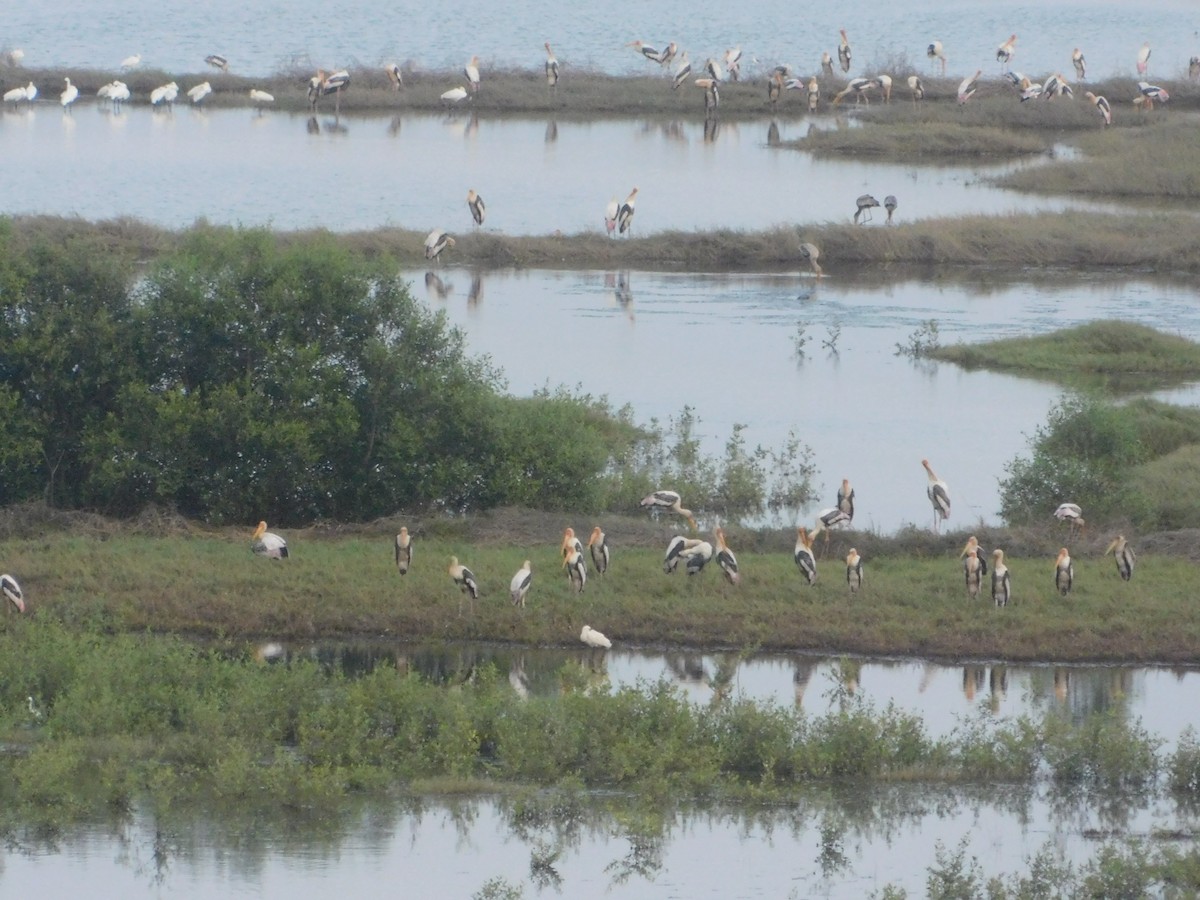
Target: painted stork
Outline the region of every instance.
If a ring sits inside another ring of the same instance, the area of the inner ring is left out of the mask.
[[[573,528],[569,526],[564,529],[563,537],[560,546],[560,552],[564,560],[576,553],[582,555],[583,545],[576,535]]]
[[[1111,108],[1109,103],[1105,97],[1101,95],[1096,95],[1090,91],[1085,93],[1085,97],[1092,103],[1102,118],[1104,126],[1111,126]]]
[[[385,63],[384,70],[394,91],[398,91],[404,87],[404,84],[401,67],[395,62],[386,64]]]
[[[797,566],[809,585],[813,585],[817,579],[816,560],[812,549],[813,539],[804,527],[798,527],[797,536],[793,557]]]
[[[632,46],[648,60],[654,62],[661,63],[665,54],[665,50],[661,51],[654,47],[645,43],[640,40],[635,40],[626,46]]]
[[[819,248],[815,245],[809,242],[802,242],[799,247],[801,257],[809,262],[811,268],[815,275],[819,278],[823,276],[823,270],[818,261],[820,254]]]
[[[188,96],[193,105],[198,105],[207,97],[212,93],[213,90],[208,80],[194,86],[187,91]]]
[[[1135,561],[1134,551],[1123,535],[1118,535],[1110,544],[1106,550],[1104,555],[1113,554],[1117,569],[1122,580],[1129,581],[1132,577]]]
[[[705,90],[704,97],[706,116],[712,116],[716,111],[720,101],[718,88],[719,80],[712,78],[700,78],[695,80],[695,85]]]
[[[1026,77],[1022,77],[1018,86],[1019,90],[1020,101],[1024,102],[1037,99],[1042,95],[1043,87],[1042,83],[1033,83]]]
[[[406,575],[412,563],[412,540],[406,526],[402,526],[400,530],[395,537],[394,544],[394,558],[399,574]]]
[[[847,478],[843,478],[836,495],[837,507],[846,517],[847,522],[852,522],[854,515],[854,507],[855,491]]]
[[[251,548],[254,554],[273,559],[284,559],[289,558],[289,554],[286,540],[277,534],[267,531],[267,525],[266,521],[260,521],[252,537],[252,544]]]
[[[864,576],[863,566],[861,557],[855,549],[851,548],[848,553],[846,559],[846,577],[851,595],[856,594],[858,590],[862,587]]]
[[[548,86],[552,88],[556,88],[560,75],[559,64],[548,41],[543,44],[546,51],[547,57],[545,64],[545,73]]]
[[[26,608],[21,587],[14,577],[6,573],[0,576],[0,593],[16,608],[18,612],[24,613]]]
[[[1168,91],[1159,86],[1150,84],[1144,81],[1138,81],[1138,88],[1141,95],[1149,101],[1154,102],[1163,103],[1167,102],[1170,98]]]
[[[862,194],[856,200],[856,212],[853,217],[854,224],[862,224],[871,220],[872,217],[870,212],[871,208],[876,208],[880,206],[879,202],[872,194]]]
[[[1064,597],[1071,592],[1073,582],[1073,565],[1067,548],[1063,547],[1058,554],[1055,565],[1055,586]]]
[[[863,77],[850,79],[845,88],[835,94],[832,101],[833,106],[839,105],[842,99],[851,93],[855,94],[856,106],[865,101],[869,105],[869,97],[866,92],[877,85],[874,79]]]
[[[1077,530],[1081,531],[1085,528],[1086,523],[1082,515],[1081,507],[1076,504],[1067,502],[1059,505],[1053,513],[1054,517],[1060,521],[1071,523],[1068,538],[1072,537]]]
[[[893,195],[886,195],[884,202],[884,207],[887,213],[887,216],[885,224],[890,226],[894,224],[893,216],[898,204],[897,198]]]
[[[736,585],[741,581],[736,557],[727,545],[723,529],[719,527],[713,532],[717,543],[715,554],[716,561],[730,584]]]
[[[724,55],[725,67],[731,81],[736,82],[740,80],[740,64],[742,56],[742,51],[740,47],[736,47],[731,49],[726,50]]]
[[[997,607],[1007,606],[1012,597],[1011,580],[1010,575],[1004,561],[1004,550],[997,549],[993,551],[992,586],[992,595],[994,603]]]
[[[776,72],[769,78],[767,83],[768,91],[768,104],[774,108],[777,104],[783,89],[784,79],[780,73]]]
[[[663,569],[665,574],[672,574],[677,567],[679,562],[682,558],[682,553],[690,539],[683,535],[675,535],[669,542],[664,555]]]
[[[957,93],[957,102],[961,105],[969,101],[974,95],[978,88],[978,80],[982,74],[982,70],[977,70],[974,74],[963,79],[958,88]]]
[[[618,229],[619,233],[624,234],[631,231],[631,225],[635,210],[636,197],[639,189],[635,186],[628,196],[618,209],[617,218]]]
[[[699,574],[714,555],[714,549],[711,543],[702,540],[690,539],[685,542],[682,552],[686,572],[689,577]]]
[[[1151,49],[1149,41],[1145,41],[1139,50],[1137,55],[1136,68],[1139,75],[1145,75],[1148,70],[1148,63],[1151,56]]]
[[[823,74],[827,76],[833,76],[833,64],[831,56],[828,52],[822,52],[821,59],[821,65]]]
[[[936,476],[927,459],[921,461],[927,473],[928,482],[927,487],[927,495],[933,508],[934,518],[934,533],[940,533],[940,522],[949,518],[951,509],[950,496],[946,482]]]
[[[477,94],[480,86],[480,80],[479,57],[474,54],[464,68],[463,73],[468,83],[469,88],[472,94]]]
[[[935,40],[927,46],[927,57],[934,60],[937,60],[940,65],[940,74],[944,76],[947,62],[945,56],[942,42],[939,40]]]
[[[605,534],[597,524],[593,529],[589,539],[588,546],[593,563],[597,573],[602,576],[606,573],[610,559],[610,553]]]
[[[589,647],[601,649],[610,649],[612,645],[610,640],[603,634],[587,625],[584,625],[580,634],[580,641]]]
[[[1073,89],[1061,73],[1056,73],[1044,82],[1042,92],[1042,99],[1049,100],[1059,96],[1073,96]]]
[[[318,74],[315,78],[316,82],[315,87],[310,80],[309,98],[312,108],[316,110],[319,99],[332,93],[335,97],[335,115],[340,114],[340,96],[344,89],[348,87],[351,77],[348,71],[344,69],[331,73],[327,73],[322,70],[318,70]]]
[[[1086,78],[1086,62],[1083,52],[1078,48],[1074,48],[1071,58],[1077,79],[1081,81]]]
[[[474,189],[469,189],[467,197],[467,203],[472,216],[477,226],[482,226],[485,216],[486,211],[484,202],[482,198]]]
[[[576,593],[582,593],[586,587],[587,573],[585,558],[581,551],[572,549],[564,558],[563,566],[566,570],[572,587]]]
[[[1188,72],[1188,79],[1195,81],[1200,80],[1200,56],[1193,56],[1189,59]]]
[[[171,82],[153,89],[150,94],[150,101],[153,106],[157,106],[165,102],[170,107],[174,102],[178,94],[178,86],[176,82]]]
[[[205,57],[204,62],[209,65],[223,72],[227,72],[229,65],[227,58],[219,54],[211,54]]]
[[[960,554],[960,558],[966,557],[970,552],[974,551],[980,564],[980,574],[984,576],[988,575],[987,557],[985,552],[974,535],[969,538],[963,550]]]
[[[851,522],[851,517],[838,507],[831,507],[820,511],[817,515],[817,523],[812,533],[813,538],[824,531],[825,537],[824,544],[828,545],[830,538],[830,531],[834,528],[849,526]]]
[[[459,587],[461,592],[470,597],[472,612],[474,609],[474,601],[478,599],[479,593],[478,585],[474,574],[469,568],[459,563],[457,556],[451,556],[447,571],[455,585]],[[460,615],[462,608],[462,603],[460,597]]]
[[[642,499],[639,504],[640,508],[647,509],[656,508],[669,510],[685,518],[693,530],[697,529],[697,523],[693,516],[692,511],[683,507],[680,494],[671,490],[657,490]]]
[[[893,80],[887,73],[876,76],[873,80],[874,85],[879,89],[883,103],[890,103]]]
[[[970,599],[977,599],[981,587],[981,579],[985,573],[985,567],[979,557],[977,549],[971,547],[966,553],[963,565],[966,588]]]
[[[924,99],[925,93],[923,84],[920,78],[916,75],[910,75],[907,80],[907,84],[911,91],[914,104]]]
[[[816,113],[820,99],[820,87],[817,79],[814,75],[808,82],[806,87],[807,97],[807,108],[809,113]]]
[[[427,260],[439,260],[442,252],[449,247],[454,247],[456,243],[455,239],[447,234],[441,229],[434,229],[427,237],[424,243],[424,255]]]
[[[525,608],[526,600],[532,582],[531,560],[525,560],[522,566],[514,575],[510,583],[510,595],[513,605]]]
[[[79,93],[78,88],[72,84],[69,77],[64,78],[66,86],[60,95],[60,104],[65,110],[69,111],[72,104],[77,100]]]
[[[1015,43],[1017,38],[1016,34],[1012,34],[1009,38],[998,46],[996,54],[996,60],[1002,64],[1002,67],[1007,68],[1015,52]]]
[[[839,29],[840,41],[837,53],[841,69],[845,73],[850,70],[852,53],[845,30]]]
[[[606,231],[610,238],[615,237],[619,207],[618,200],[614,197],[606,204],[604,219]]]
[[[673,73],[672,90],[677,90],[687,79],[691,75],[692,67],[686,50],[680,56]]]

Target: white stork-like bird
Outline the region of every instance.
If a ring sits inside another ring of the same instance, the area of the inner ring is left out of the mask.
[[[176,82],[171,82],[153,89],[150,94],[150,101],[153,106],[157,106],[164,103],[169,107],[172,106],[178,94],[178,86]]]
[[[730,584],[736,585],[741,581],[736,557],[727,544],[723,528],[717,527],[714,532],[716,543],[715,557],[718,565],[722,570]]]
[[[605,534],[599,525],[595,525],[591,533],[588,544],[589,551],[597,574],[602,575],[606,573],[610,559],[610,553]]]
[[[399,64],[392,62],[384,65],[384,71],[388,78],[393,90],[397,92],[403,88],[404,84],[402,70]]]
[[[856,106],[865,101],[868,106],[870,102],[866,92],[877,85],[875,79],[863,77],[857,77],[849,80],[845,88],[835,94],[832,100],[832,105],[838,106],[843,98],[852,93],[855,94]]]
[[[121,69],[126,70],[134,68],[140,65],[142,57],[140,53],[125,57],[120,64]]]
[[[774,108],[776,106],[784,88],[784,78],[780,73],[776,72],[770,76],[767,83],[768,91],[768,102],[770,106]]]
[[[862,194],[856,200],[856,212],[853,217],[854,224],[864,224],[872,218],[870,210],[880,206],[879,202],[872,194]]]
[[[854,507],[855,493],[854,489],[847,478],[843,478],[836,495],[837,507],[846,517],[848,522],[852,522],[854,515]]]
[[[802,242],[799,246],[800,255],[804,259],[808,261],[813,272],[818,278],[823,277],[823,271],[818,261],[820,254],[819,248],[815,245],[809,242]]]
[[[1012,34],[1009,38],[998,46],[996,54],[996,60],[1002,64],[1002,67],[1007,68],[1015,52],[1015,43],[1017,38],[1016,34]]]
[[[427,260],[439,260],[441,253],[449,247],[454,247],[456,242],[454,238],[450,236],[441,229],[434,229],[427,237],[424,243],[424,255]]]
[[[545,73],[548,86],[552,88],[556,88],[560,75],[559,63],[551,48],[550,44],[547,40],[544,44],[547,56],[545,63]]]
[[[460,102],[468,97],[468,91],[459,85],[444,92],[440,95],[440,99],[447,104],[452,104]]]
[[[690,539],[683,535],[674,535],[668,543],[664,556],[663,569],[665,574],[672,574],[677,567],[679,562],[682,558],[682,553]]]
[[[807,83],[806,88],[807,109],[811,114],[817,111],[820,100],[820,86],[816,77],[812,76]]]
[[[988,570],[986,553],[980,545],[976,537],[972,534],[969,538],[960,555],[960,559],[966,557],[973,551],[975,552],[980,565],[980,574],[984,576],[988,575]]]
[[[223,72],[227,72],[229,65],[227,58],[219,54],[211,54],[205,57],[205,63]]]
[[[1073,565],[1067,548],[1063,547],[1059,552],[1055,564],[1055,586],[1063,596],[1069,594],[1073,585]]]
[[[688,57],[688,52],[685,50],[680,56],[673,73],[672,86],[672,90],[677,90],[687,79],[691,75],[692,67]]]
[[[862,558],[858,553],[855,548],[851,548],[848,553],[846,559],[846,574],[847,582],[851,595],[855,594],[862,586],[864,578],[864,574]]]
[[[1072,53],[1072,62],[1078,80],[1083,81],[1086,77],[1086,61],[1083,53],[1079,48],[1075,48]]]
[[[114,112],[119,112],[124,102],[130,100],[131,96],[131,92],[127,85],[123,82],[115,79],[114,81],[102,87],[97,93],[98,97],[110,100],[112,104]]]
[[[661,66],[665,66],[673,61],[676,57],[678,50],[677,43],[671,40],[661,53],[658,61]]]
[[[257,555],[275,559],[285,559],[289,557],[288,547],[285,539],[274,533],[267,531],[267,521],[260,521],[252,537],[252,551]]]
[[[8,573],[0,575],[0,593],[6,599],[16,608],[18,612],[24,613],[26,608],[21,587],[15,578]]]
[[[580,641],[589,647],[601,649],[610,649],[612,645],[610,640],[603,634],[587,625],[584,625],[580,634]]]
[[[720,103],[719,91],[718,87],[719,81],[713,78],[699,78],[695,80],[695,85],[704,90],[704,99],[706,115],[709,116],[714,115]]]
[[[839,29],[840,41],[837,53],[841,69],[845,73],[850,70],[852,53],[845,30]]]
[[[981,588],[981,577],[986,573],[985,568],[979,556],[977,549],[969,548],[965,553],[965,557],[963,565],[966,586],[968,594],[971,599],[976,599]]]
[[[572,586],[576,593],[582,593],[586,585],[587,573],[585,558],[582,552],[573,549],[565,555],[563,565],[567,572]]]
[[[817,578],[816,561],[812,548],[813,538],[802,525],[797,530],[797,538],[794,550],[794,561],[809,585],[814,584]]]
[[[1137,55],[1136,68],[1139,75],[1145,75],[1148,70],[1148,63],[1151,56],[1151,49],[1149,41],[1145,41],[1139,50]]]
[[[631,231],[632,220],[635,212],[635,206],[636,198],[639,189],[635,186],[628,196],[618,209],[617,222],[619,233],[624,234]]]
[[[927,46],[927,57],[940,63],[940,74],[944,76],[947,62],[944,52],[943,43],[939,40],[935,40]]]
[[[996,548],[993,552],[993,563],[991,579],[993,601],[996,607],[1007,606],[1012,596],[1011,578],[1007,567],[1004,562],[1004,551]]]
[[[1168,91],[1159,86],[1150,84],[1144,81],[1138,81],[1138,88],[1141,96],[1150,101],[1160,103],[1166,103],[1170,98]]]
[[[666,51],[661,51],[654,47],[640,40],[636,40],[627,45],[635,48],[647,60],[658,63],[662,62]]]
[[[740,64],[742,57],[742,50],[739,46],[725,51],[724,58],[726,70],[731,81],[736,82],[740,80]]]
[[[619,207],[619,203],[614,196],[606,205],[604,217],[605,229],[610,238],[615,237]]]
[[[921,461],[927,473],[928,482],[927,487],[927,495],[933,508],[934,518],[934,533],[940,533],[940,522],[950,517],[951,505],[949,491],[946,482],[936,476],[927,459]]]
[[[70,111],[70,107],[77,99],[79,95],[79,91],[77,87],[71,83],[70,78],[66,77],[64,80],[66,85],[60,96],[60,103],[65,110]]]
[[[210,82],[205,81],[194,86],[187,91],[188,96],[193,105],[198,105],[213,92]]]
[[[924,99],[925,93],[924,87],[920,78],[916,75],[910,75],[907,80],[908,87],[910,88],[914,104]]]
[[[275,97],[268,92],[253,88],[249,90],[248,95],[251,100],[258,108],[259,114],[264,106],[275,102]]]
[[[821,55],[821,66],[823,74],[827,76],[833,76],[833,65],[832,58],[827,51],[823,51]]]
[[[1123,535],[1118,535],[1110,544],[1106,550],[1104,555],[1113,554],[1117,569],[1122,580],[1129,581],[1132,577],[1135,561],[1134,551]]]
[[[1061,73],[1055,73],[1044,82],[1042,90],[1042,99],[1048,100],[1062,96],[1073,96],[1073,89]]]
[[[714,549],[711,543],[702,540],[687,539],[682,552],[687,575],[692,576],[699,574],[714,555]]]
[[[1080,506],[1076,504],[1067,502],[1059,505],[1053,513],[1054,517],[1060,521],[1067,522],[1070,524],[1068,538],[1073,537],[1076,531],[1081,531],[1085,528],[1086,523],[1082,515],[1082,511]]]
[[[833,528],[848,527],[851,523],[851,517],[838,507],[832,507],[821,510],[817,515],[817,523],[812,533],[813,538],[824,532],[825,536],[824,545],[828,545],[830,538],[830,533]]]
[[[875,85],[879,89],[883,103],[890,103],[893,80],[887,73],[879,75],[872,79]]]
[[[1018,85],[1020,101],[1024,102],[1037,99],[1041,96],[1043,89],[1043,83],[1034,83],[1027,77],[1022,77]]]
[[[1084,95],[1094,106],[1102,118],[1104,126],[1110,126],[1112,119],[1111,108],[1108,100],[1102,95],[1097,95],[1089,91]]]
[[[412,539],[406,526],[402,526],[394,541],[394,556],[396,565],[400,575],[405,575],[409,570],[412,560]]]
[[[510,583],[510,594],[513,605],[525,608],[526,600],[532,582],[531,560],[525,560],[522,566],[514,575]]]
[[[467,197],[467,203],[473,219],[477,226],[482,226],[486,212],[485,204],[482,198],[474,189],[469,189]]]
[[[641,499],[639,506],[644,509],[665,509],[675,513],[685,518],[694,531],[698,528],[696,521],[693,516],[692,511],[683,507],[680,494],[672,490],[657,490]]]
[[[894,224],[893,217],[898,204],[897,198],[893,195],[887,195],[884,200],[884,208],[887,213],[885,224],[890,226]]]
[[[479,56],[473,55],[471,59],[464,68],[463,73],[467,80],[469,88],[472,94],[478,94],[481,79],[479,65]]]
[[[565,560],[574,553],[578,553],[582,555],[583,545],[576,535],[573,528],[569,526],[564,529],[563,536],[560,547],[560,553]]]
[[[472,571],[459,563],[457,556],[451,556],[447,570],[454,583],[459,587],[462,593],[470,596],[472,612],[474,609],[474,602],[479,596],[478,584]],[[459,610],[461,615],[462,606],[460,598],[460,605]]]
[[[3,95],[3,102],[10,103],[18,103],[27,99],[27,91],[26,87],[18,87],[6,91]]]
[[[965,78],[961,81],[957,91],[957,102],[961,105],[969,101],[974,95],[978,88],[978,81],[983,71],[977,69],[974,74]]]

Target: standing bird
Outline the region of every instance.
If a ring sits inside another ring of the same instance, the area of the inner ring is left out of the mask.
[[[1055,586],[1064,597],[1071,591],[1073,583],[1073,565],[1067,548],[1063,547],[1058,554],[1055,565]]]
[[[525,560],[522,566],[514,575],[510,583],[510,594],[513,605],[524,608],[526,604],[526,598],[531,585],[532,576],[530,560]]]
[[[1135,554],[1123,535],[1118,535],[1110,544],[1106,550],[1105,555],[1112,554],[1116,562],[1117,569],[1122,580],[1127,581],[1131,579],[1135,562]]]
[[[453,581],[460,589],[463,594],[470,595],[472,613],[474,610],[474,602],[479,596],[478,584],[474,575],[469,568],[460,564],[456,556],[452,556],[447,570]],[[459,610],[460,614],[462,610],[461,598]]]
[[[675,69],[673,73],[672,90],[677,90],[687,79],[691,75],[692,67],[686,50],[680,56]]]
[[[840,41],[837,53],[841,69],[844,73],[850,71],[851,61],[851,49],[844,29],[839,29]]]
[[[211,54],[205,57],[205,63],[223,72],[228,72],[228,61],[223,55],[215,54]]]
[[[713,78],[701,78],[695,80],[695,84],[705,91],[704,97],[706,116],[710,116],[714,115],[719,104],[718,80]]]
[[[661,66],[665,66],[675,59],[677,51],[677,43],[672,40],[664,49],[661,53],[658,61]]]
[[[274,533],[267,531],[267,525],[266,521],[260,521],[252,537],[252,552],[258,555],[274,559],[285,559],[289,557],[288,547],[285,539]]]
[[[974,535],[969,538],[963,550],[960,554],[960,558],[967,556],[971,551],[975,552],[980,565],[980,574],[984,576],[988,575],[988,569],[985,552]]]
[[[604,219],[606,231],[610,238],[614,237],[616,232],[617,220],[619,212],[619,203],[615,197],[610,199],[606,206]]]
[[[125,70],[137,67],[141,61],[141,53],[129,56],[122,60],[120,64],[121,69]]]
[[[844,514],[848,523],[853,521],[854,513],[854,506],[855,492],[848,479],[844,477],[836,495],[837,506],[838,510]]]
[[[862,587],[864,575],[862,561],[862,559],[855,549],[851,547],[846,558],[846,577],[851,595],[854,595]]]
[[[78,88],[72,84],[69,77],[64,78],[66,86],[60,96],[60,102],[64,110],[69,111],[72,104],[77,100],[79,93]]]
[[[705,63],[703,71],[707,74],[708,78],[718,82],[722,81],[724,77],[723,71],[719,63],[712,58],[708,58]]]
[[[799,247],[801,257],[809,262],[811,268],[815,275],[819,278],[823,276],[823,270],[818,261],[820,254],[819,248],[814,244],[807,242],[802,242]]]
[[[986,574],[985,567],[979,557],[977,549],[971,548],[965,551],[966,557],[963,564],[966,586],[968,594],[971,599],[976,599],[980,591],[982,575]]]
[[[3,101],[6,102],[18,103],[27,99],[27,89],[24,87],[18,87],[6,91],[3,95]]]
[[[464,68],[463,72],[468,82],[468,85],[472,94],[478,94],[480,83],[479,56],[473,56]]]
[[[928,479],[927,494],[933,508],[934,518],[934,533],[940,533],[940,521],[950,518],[951,504],[947,484],[934,473],[927,459],[922,459],[922,464],[926,471]]]
[[[714,549],[711,543],[702,540],[691,539],[687,540],[681,554],[684,560],[687,575],[692,576],[698,574],[713,557]]]
[[[740,64],[742,56],[742,51],[740,47],[737,47],[726,50],[724,55],[725,67],[731,81],[736,82],[740,80]]]
[[[1059,96],[1073,96],[1073,90],[1069,84],[1061,73],[1055,73],[1044,82],[1042,89],[1042,99],[1049,100]]]
[[[851,93],[855,95],[857,106],[864,101],[869,105],[869,97],[866,92],[876,85],[876,80],[863,77],[850,79],[845,88],[835,94],[832,101],[832,105],[838,105],[845,96]]]
[[[797,532],[797,538],[794,550],[794,561],[809,585],[814,584],[817,578],[816,562],[812,547],[813,539],[804,527],[798,527]]]
[[[457,86],[444,92],[440,95],[440,99],[448,104],[460,102],[468,97],[468,93],[466,89],[460,86]]]
[[[853,222],[857,224],[863,223],[869,221],[872,217],[869,209],[879,207],[880,203],[873,195],[867,194],[863,194],[856,199],[856,212],[853,217]]]
[[[674,512],[683,517],[688,521],[692,529],[696,530],[698,526],[690,510],[683,507],[680,494],[671,490],[657,490],[642,499],[638,505],[644,509],[652,508],[665,509]]]
[[[906,81],[911,91],[914,104],[924,99],[925,92],[923,84],[920,78],[915,75],[910,75]]]
[[[14,577],[6,573],[0,576],[0,593],[21,613],[25,613],[25,605],[23,597],[23,593],[19,584]]]
[[[806,87],[807,97],[807,110],[811,113],[816,113],[820,99],[820,87],[817,79],[814,75],[808,82]]]
[[[152,105],[156,106],[162,103],[166,103],[168,107],[172,106],[178,94],[178,86],[176,82],[170,82],[170,83],[160,86],[152,90],[150,94],[150,101]]]
[[[412,540],[406,526],[402,526],[394,541],[394,553],[395,563],[400,575],[406,575],[412,563]]]
[[[434,229],[427,237],[424,243],[424,255],[427,260],[438,260],[442,252],[449,247],[455,246],[455,239],[447,234],[441,229]]]
[[[548,41],[543,44],[546,51],[547,57],[545,64],[545,72],[547,83],[550,88],[556,88],[560,75],[559,64]]]
[[[1188,78],[1193,81],[1200,80],[1200,56],[1193,56],[1189,59],[1188,72]]]
[[[1085,97],[1093,104],[1102,118],[1105,126],[1111,126],[1111,108],[1109,103],[1105,97],[1101,95],[1096,95],[1090,91],[1085,93]]]
[[[572,527],[567,526],[564,530],[564,535],[560,547],[561,554],[564,560],[577,553],[582,555],[583,545],[576,535]]]
[[[635,186],[628,196],[618,209],[617,220],[619,233],[624,234],[631,229],[631,225],[635,210],[636,197],[639,189]]]
[[[1154,102],[1165,103],[1170,99],[1169,94],[1166,90],[1159,86],[1150,84],[1144,81],[1138,81],[1138,88],[1141,95],[1148,101],[1151,108]]]
[[[645,43],[640,40],[636,40],[627,45],[633,47],[644,56],[643,57],[650,61],[661,63],[666,51],[660,51],[654,47]]]
[[[593,564],[598,574],[602,576],[606,573],[610,558],[610,553],[605,534],[597,524],[593,529],[589,540],[588,545]]]
[[[683,558],[682,554],[690,539],[683,535],[675,535],[668,543],[664,556],[663,566],[664,574],[672,574],[678,566],[679,561]]]
[[[940,74],[944,76],[947,62],[944,54],[943,45],[940,40],[935,40],[927,46],[927,56],[931,59],[937,60],[940,65]]]
[[[823,74],[827,76],[833,76],[833,65],[831,56],[826,52],[822,52],[821,59],[821,65]]]
[[[1072,53],[1072,61],[1077,78],[1080,82],[1086,78],[1086,61],[1082,52],[1079,48],[1075,48]]]
[[[1059,505],[1053,514],[1056,519],[1070,523],[1070,527],[1068,536],[1068,540],[1073,537],[1076,531],[1082,531],[1087,524],[1082,516],[1082,511],[1080,506],[1076,504],[1067,502]]]
[[[257,106],[258,112],[261,116],[263,107],[274,102],[275,98],[271,93],[253,88],[249,90],[248,95],[252,102]]]
[[[897,198],[893,195],[886,195],[884,202],[884,207],[887,213],[887,216],[885,224],[890,226],[894,224],[893,220],[893,216],[898,204]]]
[[[981,75],[981,70],[977,70],[974,74],[963,79],[958,88],[957,95],[957,101],[960,105],[968,102],[978,89],[978,80]]]
[[[781,73],[775,72],[768,80],[768,104],[774,108],[777,104],[783,89],[784,79]]]
[[[195,105],[200,104],[205,98],[211,94],[213,89],[207,80],[189,89],[187,94],[191,102]]]
[[[1149,41],[1145,41],[1139,50],[1137,56],[1136,68],[1139,75],[1146,75],[1148,68],[1148,63],[1151,56],[1151,49]]]
[[[581,551],[571,550],[564,558],[563,566],[567,571],[571,584],[576,593],[582,593],[586,585],[587,573],[585,559]]]
[[[589,625],[584,625],[581,631],[580,638],[581,642],[590,647],[595,648],[610,649],[612,645],[610,640],[602,633],[593,629]]]
[[[877,75],[873,80],[875,85],[879,89],[883,103],[890,103],[891,94],[893,81],[890,75],[886,74]]]
[[[398,64],[394,63],[385,64],[384,70],[391,84],[393,91],[399,91],[404,85],[401,68]]]
[[[481,196],[473,189],[469,189],[467,197],[467,203],[472,216],[477,226],[482,226],[485,216],[485,205]]]
[[[741,581],[736,557],[727,545],[723,529],[719,527],[713,532],[717,542],[716,551],[716,560],[730,584],[736,585]]]
[[[996,54],[996,60],[1002,64],[1003,68],[1007,68],[1008,65],[1015,53],[1015,43],[1017,36],[1013,33],[1009,38],[998,46]]]
[[[1007,568],[1004,562],[1004,551],[997,548],[993,553],[992,588],[992,595],[994,603],[997,607],[1006,606],[1011,598],[1011,579]]]

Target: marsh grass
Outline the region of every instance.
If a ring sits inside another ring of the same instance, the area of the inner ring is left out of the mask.
[[[888,125],[871,123],[860,128],[811,130],[807,136],[795,141],[784,142],[780,145],[827,157],[870,157],[910,163],[928,162],[938,164],[958,157],[981,158],[996,157],[1003,158],[1044,153],[1051,147],[1048,140],[1036,134],[989,125],[971,125],[954,122],[898,122]]]

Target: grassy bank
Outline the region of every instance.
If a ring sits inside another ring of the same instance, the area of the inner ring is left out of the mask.
[[[887,539],[863,533],[837,534],[820,564],[817,585],[805,585],[791,559],[794,532],[730,532],[729,539],[741,562],[742,584],[729,586],[714,563],[697,577],[662,572],[662,551],[672,530],[643,520],[606,520],[614,561],[606,577],[592,576],[582,596],[571,592],[557,552],[565,517],[513,514],[480,518],[477,523],[409,520],[417,536],[414,569],[401,579],[390,560],[395,521],[347,531],[317,529],[287,532],[293,558],[279,563],[251,555],[248,532],[183,529],[164,535],[76,531],[4,538],[0,551],[6,569],[21,580],[32,620],[114,632],[154,631],[251,640],[367,637],[394,640],[489,640],[536,646],[575,646],[582,626],[588,623],[623,645],[762,648],[966,658],[1192,662],[1200,658],[1200,623],[1193,615],[1196,561],[1175,555],[1171,538],[1135,542],[1140,558],[1133,582],[1119,581],[1113,560],[1102,555],[1109,535],[1099,534],[1075,545],[1076,590],[1066,599],[1053,590],[1053,559],[1064,536],[1057,528],[978,533],[985,548],[1004,547],[1014,583],[1015,605],[1003,610],[966,598],[958,554],[966,535],[937,538],[915,530]],[[475,571],[482,594],[473,607],[445,572],[451,554]],[[866,561],[866,588],[854,598],[848,596],[841,559],[853,543]],[[534,583],[526,610],[512,608],[508,582],[525,559],[532,560]],[[25,620],[9,617],[7,628],[21,628]],[[574,522],[584,534],[591,522]]]
[[[781,144],[824,157],[870,157],[895,162],[928,162],[932,164],[1038,154],[1049,150],[1049,141],[1036,134],[1001,128],[993,125],[969,125],[952,122],[934,124],[927,121],[884,125],[868,124],[861,128],[813,130],[805,138]]]

